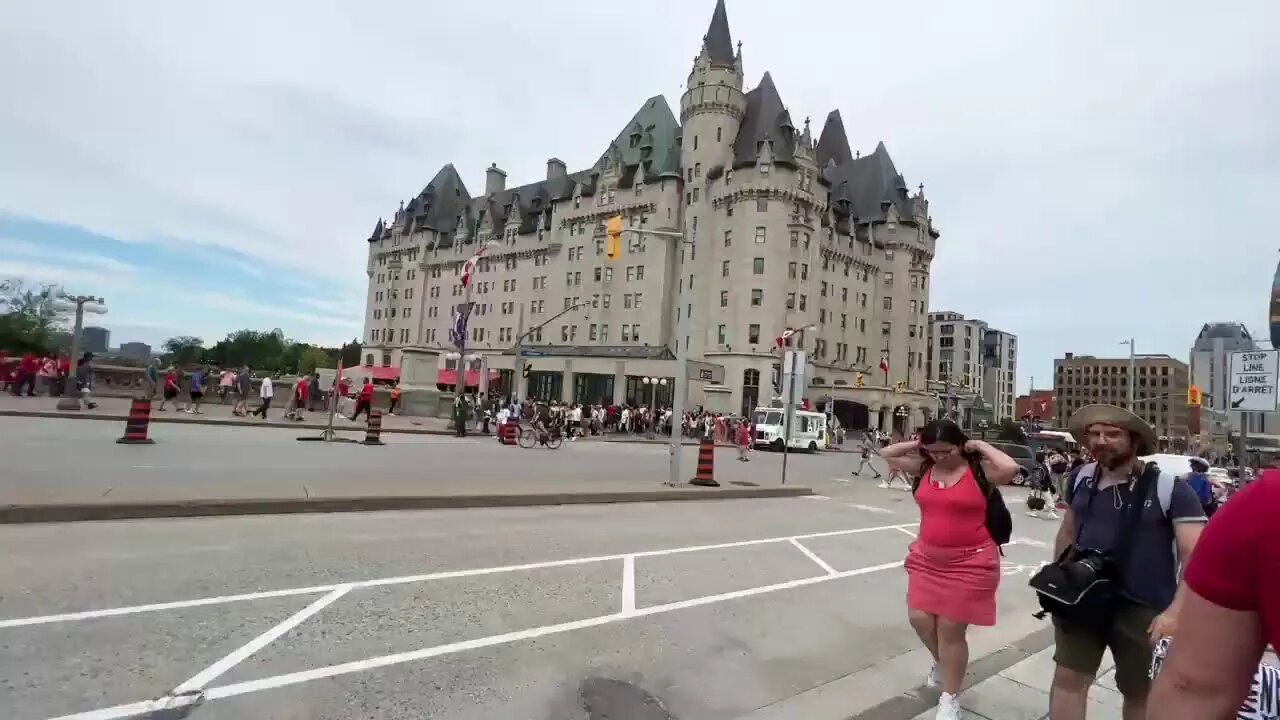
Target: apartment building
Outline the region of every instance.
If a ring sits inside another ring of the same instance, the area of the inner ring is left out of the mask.
[[[927,357],[928,377],[934,389],[959,388],[982,398],[989,407],[994,421],[1015,417],[1017,357],[1017,335],[992,328],[984,321],[951,311],[936,311],[928,314],[928,344]]]
[[[364,361],[373,365],[398,366],[404,348],[438,349],[442,372],[454,367],[452,335],[459,309],[466,316],[465,353],[485,355],[507,389],[518,338],[533,357],[528,393],[539,397],[589,402],[644,402],[645,377],[674,378],[677,342],[689,347],[690,402],[738,413],[767,402],[779,354],[775,341],[786,328],[810,328],[792,339],[809,354],[810,395],[858,405],[881,425],[903,407],[920,423],[926,407],[924,362],[930,269],[938,236],[922,186],[911,190],[881,143],[867,155],[852,151],[839,111],[831,111],[816,139],[808,118],[795,122],[769,72],[746,90],[741,45],[733,47],[724,2],[719,0],[685,86],[677,118],[664,96],[647,98],[590,167],[572,173],[560,159],[548,159],[544,179],[511,188],[496,163],[486,171],[484,193],[473,198],[453,164],[445,165],[428,184],[370,234]],[[662,236],[627,233],[622,257],[610,262],[604,254],[604,222],[620,214],[629,229],[683,232],[687,245]],[[461,266],[483,243],[491,243],[472,278],[470,294],[460,284]],[[900,380],[917,392],[892,397],[885,391]],[[688,335],[674,337],[680,316],[688,315]],[[668,402],[671,383],[659,387],[658,405]]]
[[[1134,405],[1129,404],[1130,357],[1105,358],[1067,353],[1064,357],[1055,360],[1054,393],[1058,400],[1055,424],[1064,428],[1071,414],[1085,405],[1096,403],[1111,404],[1130,409],[1153,426],[1161,440],[1162,449],[1181,449],[1186,447],[1190,432],[1186,398],[1189,381],[1189,368],[1186,363],[1163,354],[1141,354],[1134,358]]]

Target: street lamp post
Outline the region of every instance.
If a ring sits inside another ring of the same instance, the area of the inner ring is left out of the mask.
[[[675,341],[676,370],[674,377],[672,408],[672,428],[669,438],[669,476],[668,485],[675,486],[682,483],[681,468],[683,437],[681,432],[687,392],[688,343],[686,339],[691,307],[691,302],[682,308],[677,292],[677,324]],[[635,228],[627,228],[623,232],[667,238],[675,241],[674,246],[681,251],[676,256],[674,277],[679,281],[682,277],[683,265],[683,245],[693,245],[692,240],[686,239],[684,233],[678,231],[650,230]]]
[[[524,341],[535,334],[546,325],[572,311],[589,306],[595,307],[597,301],[593,299],[584,301],[571,305],[555,315],[527,330],[523,330],[524,317],[523,312],[523,304],[521,304],[518,325],[518,335],[514,344],[515,357],[513,365],[513,385],[516,391],[515,402],[520,403],[524,396],[521,391],[528,389],[523,387],[524,353]]]
[[[649,386],[651,399],[650,406],[650,423],[647,435],[651,437],[655,434],[657,429],[656,416],[656,393],[660,385],[664,387],[667,383],[666,378],[644,377],[642,383]],[[673,424],[673,431],[675,429]]]
[[[68,377],[64,381],[63,395],[57,403],[56,409],[66,411],[79,411],[81,407],[76,380],[84,315],[85,311],[101,315],[107,311],[103,305],[105,301],[101,297],[84,295],[71,295],[64,293],[57,298],[69,305],[74,304],[75,316],[70,353]]]
[[[1120,344],[1129,346],[1128,385],[1128,399],[1129,409],[1132,410],[1136,400],[1136,368],[1135,339],[1131,338],[1120,343]]]

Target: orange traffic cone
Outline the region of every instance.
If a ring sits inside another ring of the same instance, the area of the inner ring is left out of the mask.
[[[382,422],[382,414],[380,411],[371,409],[368,414],[366,437],[362,444],[371,445],[384,445],[380,438]]]
[[[715,445],[714,436],[704,435],[700,443],[695,476],[689,483],[696,486],[719,487],[720,485],[714,478],[714,465]]]
[[[120,444],[154,444],[155,440],[148,438],[148,431],[151,418],[151,399],[136,399],[132,400],[126,423],[126,428],[123,436],[116,441]]]

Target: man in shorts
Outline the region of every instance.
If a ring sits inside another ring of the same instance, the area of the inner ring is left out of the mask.
[[[1189,558],[1206,520],[1198,499],[1185,481],[1171,476],[1147,485],[1147,497],[1138,497],[1136,485],[1146,466],[1139,458],[1152,452],[1157,440],[1153,427],[1132,413],[1117,406],[1093,404],[1076,411],[1069,420],[1069,428],[1077,441],[1088,447],[1097,462],[1083,465],[1066,488],[1067,507],[1055,543],[1055,559],[1071,547],[1115,556],[1120,584],[1119,598],[1107,617],[1072,618],[1055,615],[1055,669],[1050,698],[1050,720],[1085,720],[1088,694],[1107,648],[1114,658],[1116,685],[1123,697],[1123,719],[1136,720],[1146,718],[1150,663],[1155,642],[1174,633],[1182,595],[1178,590],[1177,568]],[[1132,505],[1137,514],[1125,558],[1117,545]]]

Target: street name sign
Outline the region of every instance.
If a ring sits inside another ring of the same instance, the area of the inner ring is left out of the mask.
[[[1230,365],[1229,410],[1245,412],[1271,412],[1277,410],[1277,388],[1280,371],[1280,350],[1232,352]]]

